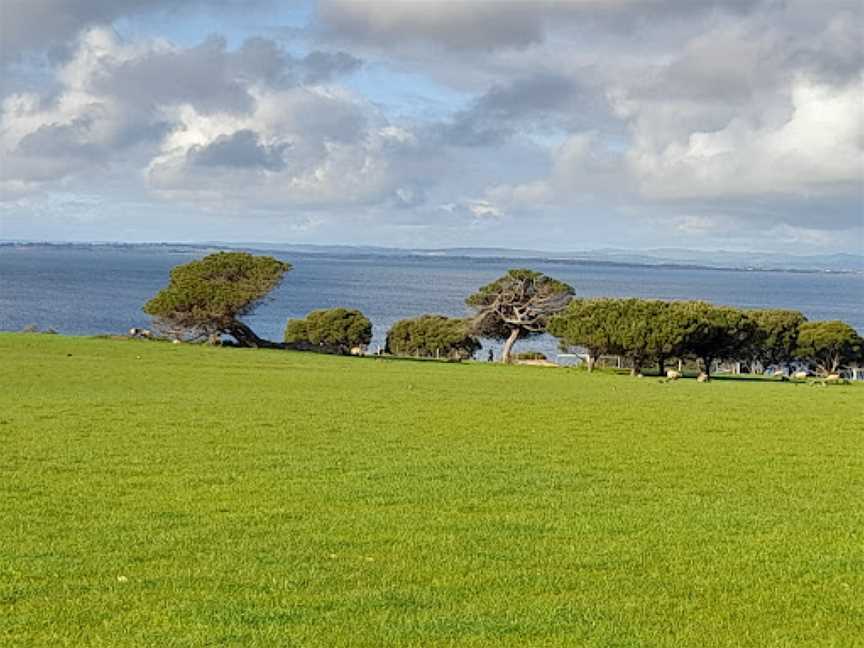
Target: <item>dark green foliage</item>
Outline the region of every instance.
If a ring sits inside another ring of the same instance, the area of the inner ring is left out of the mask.
[[[672,307],[669,303],[656,300],[623,299],[617,301],[617,315],[611,323],[616,345],[630,362],[633,374],[639,374],[644,366],[653,359],[667,357],[675,347],[675,339],[681,338],[677,331],[676,322],[669,317]]]
[[[540,273],[525,269],[511,269],[503,276],[481,288],[466,299],[466,304],[476,311],[472,323],[472,332],[477,335],[505,341],[502,353],[502,362],[510,362],[512,346],[518,338],[545,332],[550,317],[562,310],[570,300],[574,292],[571,286]]]
[[[864,341],[852,327],[841,321],[823,321],[805,322],[800,327],[796,355],[800,358],[809,362],[821,373],[825,375],[836,373],[842,366],[864,361]]]
[[[285,332],[284,341],[288,343],[305,343],[333,350],[345,354],[350,353],[352,348],[367,346],[372,338],[372,325],[369,319],[358,310],[339,308],[312,311],[303,319],[293,319],[288,321]]]
[[[794,360],[797,348],[800,328],[807,320],[799,311],[789,310],[768,309],[764,310],[749,310],[746,314],[758,324],[758,331],[750,352],[752,359],[760,362],[765,365],[784,365]]]
[[[481,347],[477,339],[470,334],[467,320],[446,317],[441,315],[425,315],[415,318],[401,320],[395,323],[388,333],[386,343],[386,352],[396,355],[430,358],[437,357],[459,360],[471,358]]]
[[[667,302],[656,300],[601,298],[572,301],[564,312],[553,318],[548,331],[559,338],[563,348],[582,347],[588,351],[589,371],[598,355],[621,355],[628,359],[635,375],[651,361],[656,360],[662,374],[667,358],[691,355],[701,358],[706,374],[715,359],[733,358],[750,351],[760,338],[757,323],[740,309],[714,306],[704,302]]]
[[[549,327],[549,332],[560,338],[562,347],[566,349],[576,346],[585,348],[588,352],[588,369],[592,370],[596,358],[601,355],[620,355],[626,357],[632,368],[632,373],[637,374],[651,361],[657,360],[662,373],[666,358],[682,354],[688,328],[689,321],[680,316],[677,304],[656,300],[597,298],[584,300],[573,300],[565,311],[553,319]]]
[[[241,252],[220,252],[176,267],[171,271],[169,284],[144,306],[144,311],[155,318],[156,324],[178,336],[194,338],[223,334],[232,335],[241,346],[268,346],[272,344],[258,338],[240,319],[252,312],[281,281],[285,273],[291,269],[291,265],[268,256],[256,256]]]
[[[688,354],[687,342],[694,323],[693,319],[687,313],[686,302],[663,302],[655,301],[656,306],[652,322],[653,332],[653,357],[657,363],[659,374],[664,376],[666,361],[671,358],[677,358],[681,359]]]
[[[685,331],[683,351],[700,359],[703,365],[703,371],[710,376],[711,366],[714,360],[731,359],[745,355],[758,335],[758,327],[757,322],[740,309],[722,306],[717,306],[701,301],[677,302],[679,325],[683,326]]]
[[[548,327],[548,332],[559,339],[562,349],[569,350],[573,347],[582,347],[588,351],[588,370],[592,371],[598,356],[611,354],[620,354],[624,351],[619,347],[615,329],[615,318],[620,314],[616,299],[606,298],[594,298],[590,299],[572,299],[564,311],[551,318]]]

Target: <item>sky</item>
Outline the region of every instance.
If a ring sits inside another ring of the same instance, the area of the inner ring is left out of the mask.
[[[71,241],[208,241],[374,245],[404,247],[503,247],[549,250],[688,248],[810,253],[861,252],[864,248],[864,7],[860,0],[457,0],[280,2],[275,0],[1,0],[0,5],[0,239]]]

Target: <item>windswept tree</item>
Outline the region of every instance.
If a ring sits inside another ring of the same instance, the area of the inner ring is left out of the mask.
[[[678,302],[679,315],[686,322],[687,332],[683,347],[684,351],[701,359],[704,373],[710,378],[711,366],[715,360],[722,360],[742,357],[753,344],[754,337],[758,336],[758,327],[757,322],[740,309],[722,306],[716,306],[706,301]]]
[[[614,330],[620,310],[618,300],[609,298],[594,298],[590,299],[572,299],[564,310],[550,318],[548,332],[559,339],[561,349],[570,351],[575,347],[581,347],[587,351],[587,365],[589,372],[593,370],[598,356],[622,353]]]
[[[525,269],[511,269],[503,276],[482,288],[467,298],[466,304],[476,310],[472,322],[472,330],[475,335],[504,341],[501,362],[510,363],[513,345],[520,338],[545,332],[550,318],[565,308],[574,294],[573,288],[567,284],[551,278],[541,273]]]
[[[176,267],[171,271],[169,285],[144,305],[144,311],[153,317],[157,326],[191,339],[199,339],[210,336],[229,335],[241,346],[254,347],[272,347],[278,345],[260,338],[241,319],[251,313],[281,281],[285,273],[291,269],[291,265],[268,256],[256,256],[241,252],[220,252]]]
[[[310,345],[334,353],[349,354],[354,348],[367,346],[372,340],[372,325],[369,319],[358,310],[340,308],[313,310],[303,319],[292,319],[287,322],[284,341],[289,344]]]
[[[751,360],[766,366],[773,365],[782,365],[787,367],[795,358],[801,326],[807,321],[806,317],[798,311],[792,310],[766,309],[747,311],[748,316],[756,322],[759,330],[750,351]]]
[[[836,373],[842,366],[864,361],[864,341],[854,328],[842,321],[816,321],[803,323],[800,328],[798,339],[797,357],[811,363],[820,374],[827,375]]]
[[[397,321],[388,332],[386,340],[386,350],[389,354],[427,358],[440,357],[455,360],[470,359],[481,347],[479,342],[470,332],[468,323],[465,319],[450,318],[440,315],[425,315],[415,318]]]

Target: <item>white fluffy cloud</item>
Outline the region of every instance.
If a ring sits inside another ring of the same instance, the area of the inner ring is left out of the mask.
[[[123,44],[108,30],[94,28],[83,35],[73,57],[56,73],[61,91],[49,100],[32,93],[8,96],[3,105],[0,138],[5,160],[0,176],[8,185],[39,184],[104,173],[109,166],[138,167],[146,186],[165,196],[198,202],[227,201],[239,206],[245,201],[284,209],[296,205],[345,205],[374,202],[405,195],[404,183],[411,184],[411,159],[417,143],[410,131],[392,125],[367,102],[340,87],[303,81],[322,81],[355,68],[358,60],[348,55],[316,52],[295,60],[270,41],[251,40],[235,51],[228,51],[224,40],[212,37],[195,47],[181,48],[160,40]]]
[[[631,171],[639,182],[643,196],[660,199],[707,198],[720,199],[777,194],[820,194],[859,190],[864,176],[864,130],[862,126],[862,107],[864,103],[864,79],[859,78],[839,87],[801,78],[794,81],[789,91],[789,114],[774,116],[769,111],[749,119],[736,116],[716,131],[692,131],[684,142],[672,141],[661,147],[644,145],[646,138],[637,138],[638,143],[628,154]]]

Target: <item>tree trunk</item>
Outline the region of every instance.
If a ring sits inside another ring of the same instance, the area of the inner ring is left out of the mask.
[[[225,332],[235,338],[238,344],[243,347],[258,348],[281,348],[281,345],[258,337],[250,327],[240,321],[236,321],[226,328]]]
[[[508,364],[512,362],[511,354],[513,346],[521,334],[521,330],[518,327],[511,330],[510,335],[505,342],[502,351],[502,363]]]
[[[665,376],[666,370],[666,357],[662,355],[658,357],[658,364],[659,376]]]
[[[711,375],[711,365],[713,362],[713,357],[703,357],[702,360],[704,367],[703,371],[709,379]]]

